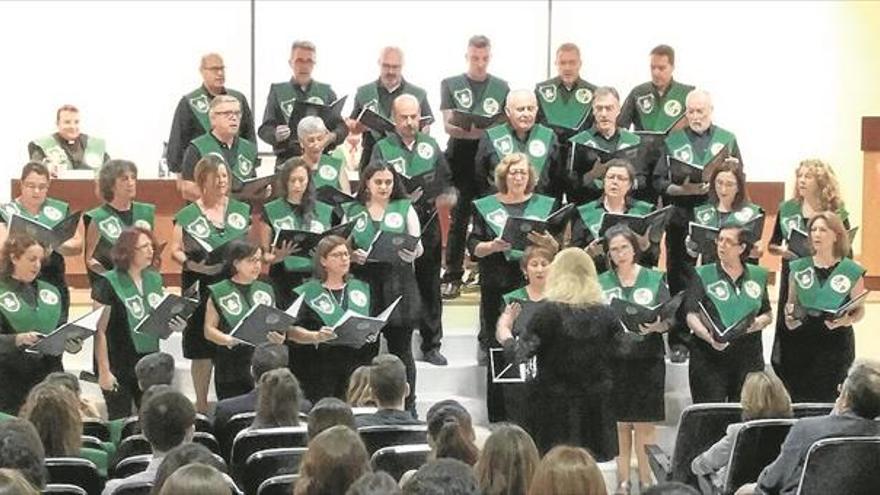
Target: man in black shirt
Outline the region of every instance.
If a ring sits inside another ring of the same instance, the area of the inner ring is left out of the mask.
[[[378,408],[376,412],[372,414],[356,416],[355,420],[357,427],[388,425],[414,425],[424,424],[414,417],[414,414],[404,410],[405,398],[411,393],[407,382],[405,365],[398,357],[392,354],[383,354],[374,358],[370,370],[370,387]]]
[[[302,155],[302,150],[298,141],[292,134],[291,126],[295,129],[300,119],[291,120],[295,100],[303,100],[328,106],[338,99],[330,85],[313,80],[312,74],[316,61],[316,46],[308,41],[295,41],[292,46],[289,64],[293,72],[293,77],[288,81],[271,84],[262,122],[257,132],[261,139],[272,146],[276,156],[276,163],[282,163],[289,158]],[[330,130],[326,138],[327,144],[322,148],[329,151],[344,141],[348,131],[343,119],[339,118],[332,122],[324,122]]]

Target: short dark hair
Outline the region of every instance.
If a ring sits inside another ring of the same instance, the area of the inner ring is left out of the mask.
[[[430,461],[422,466],[404,486],[402,491],[404,495],[476,495],[480,493],[475,475],[472,468],[466,464],[456,459],[445,458]]]
[[[360,202],[364,204],[369,200],[370,193],[369,190],[369,182],[373,175],[382,171],[392,172],[393,180],[392,188],[389,200],[404,199],[406,195],[402,182],[397,176],[391,166],[383,162],[375,162],[370,164],[361,171],[359,180],[360,180],[356,198]]]
[[[370,472],[366,473],[353,483],[346,492],[346,495],[396,495],[402,493],[396,480],[390,475],[382,470],[377,472]]]
[[[152,385],[171,385],[175,370],[175,361],[173,355],[163,352],[154,352],[143,357],[135,364],[135,373],[139,386],[142,391],[149,389]]]
[[[848,399],[849,408],[858,416],[869,419],[873,419],[880,416],[880,361],[863,359],[856,361],[851,367],[845,380],[843,388]]]
[[[470,37],[468,41],[468,46],[476,48],[491,48],[491,44],[490,40],[487,36],[478,34]]]
[[[307,452],[300,465],[299,478],[295,484],[294,495],[335,494],[345,493],[350,485],[365,473],[370,471],[370,458],[362,441],[356,431],[343,426],[333,426],[310,440]]]
[[[335,397],[324,397],[317,402],[309,412],[307,426],[309,438],[313,438],[328,428],[339,425],[347,426],[355,431],[356,425],[351,407],[343,401]]]
[[[51,175],[46,165],[40,162],[30,161],[23,166],[22,171],[20,176],[20,180],[23,181],[32,173],[35,173],[44,177],[50,181]]]
[[[694,488],[686,484],[679,482],[662,482],[647,488],[642,493],[645,495],[699,495],[700,492]]]
[[[71,104],[64,104],[56,110],[56,123],[60,120],[60,116],[62,112],[66,112],[79,113],[79,109],[75,106]]]
[[[236,273],[234,262],[243,260],[255,255],[261,249],[259,245],[243,238],[239,238],[231,241],[228,246],[226,252],[226,262],[224,271],[228,278],[233,277]]]
[[[167,478],[181,467],[195,463],[199,463],[212,466],[222,472],[226,472],[226,465],[212,453],[206,446],[195,443],[186,443],[172,449],[171,451],[167,452],[158,469],[154,480],[151,495],[155,495],[159,494]]]
[[[111,159],[102,165],[98,173],[98,186],[99,192],[104,201],[108,202],[114,200],[114,187],[117,179],[127,172],[132,172],[137,177],[138,172],[137,167],[134,162],[128,160],[118,159]]]
[[[400,358],[392,354],[383,354],[373,358],[370,370],[370,382],[373,395],[377,402],[379,407],[401,401],[405,398],[407,381],[405,365]]]
[[[46,485],[47,473],[44,464],[45,454],[40,438],[34,426],[26,420],[18,418],[11,419],[0,422],[0,467],[15,469],[21,472],[30,483],[36,487],[42,488]]]
[[[282,344],[274,344],[269,342],[265,342],[257,346],[254,350],[251,360],[251,369],[254,380],[258,381],[263,374],[269,371],[280,368],[287,367],[289,362],[289,352],[288,347]]]
[[[137,244],[140,236],[143,235],[149,239],[153,247],[154,259],[158,254],[157,245],[155,237],[149,229],[133,226],[124,229],[111,249],[111,258],[116,268],[123,271],[129,269],[137,248]]]
[[[155,451],[166,452],[179,445],[185,440],[187,434],[193,426],[196,413],[192,402],[180,392],[173,390],[165,390],[151,396],[142,407],[140,413],[140,420],[144,434]]]
[[[674,49],[670,46],[665,44],[661,44],[656,46],[651,50],[650,55],[657,56],[666,56],[671,66],[672,65],[675,66],[675,53]]]

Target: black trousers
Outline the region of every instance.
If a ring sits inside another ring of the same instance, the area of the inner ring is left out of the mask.
[[[688,207],[674,206],[667,226],[665,240],[667,278],[670,292],[672,296],[686,289],[687,283],[687,274],[690,267],[694,266],[696,259],[690,256],[687,252],[685,241],[688,231],[688,223],[692,218],[692,209]],[[683,319],[679,319],[668,333],[668,340],[670,347],[677,345],[686,345],[690,339],[689,331]]]
[[[63,371],[61,358],[45,357],[25,353],[20,350],[15,350],[4,355],[0,355],[0,381],[0,412],[12,415],[17,415],[20,408],[24,403],[31,389],[49,374],[56,371]]]
[[[442,249],[440,239],[439,223],[435,221],[430,227],[432,235],[423,235],[424,252],[415,262],[415,275],[421,300],[421,311],[417,325],[422,338],[421,349],[423,353],[440,349],[443,335],[442,322],[442,301],[440,291],[440,273],[442,265]]]
[[[481,288],[480,317],[480,330],[478,336],[479,346],[484,349],[488,349],[500,347],[495,337],[495,331],[498,319],[504,309],[503,294],[516,288],[483,287]],[[491,363],[486,368],[487,402],[488,418],[490,422],[508,421],[509,416],[506,410],[505,388],[502,384],[492,383],[492,372]]]
[[[405,409],[411,412],[415,412],[416,390],[416,366],[412,351],[412,328],[404,326],[396,326],[388,325],[382,330],[387,343],[389,353],[393,354],[401,359],[406,368],[407,382],[409,385],[410,393],[405,400]]]
[[[695,342],[691,347],[689,367],[690,386],[693,403],[722,402],[738,402],[744,380],[749,372],[764,370],[762,336],[758,333],[744,336],[734,342],[723,352],[716,351],[703,341]]]
[[[446,153],[452,174],[453,185],[458,189],[459,195],[458,201],[452,212],[446,247],[446,272],[443,278],[443,282],[460,281],[464,273],[463,265],[466,246],[467,229],[473,213],[473,201],[476,196],[475,166],[474,162],[478,144],[478,140],[450,140]]]
[[[129,365],[111,366],[111,370],[116,378],[117,382],[117,389],[110,391],[102,390],[108,413],[108,417],[110,420],[128,417],[136,414],[140,408],[142,395],[134,370],[135,365],[145,354],[139,354],[134,356]]]

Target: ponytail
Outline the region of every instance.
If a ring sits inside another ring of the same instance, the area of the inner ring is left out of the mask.
[[[474,433],[469,413],[457,401],[443,401],[434,405],[429,411],[427,416],[428,430],[433,444],[433,457],[437,459],[444,458],[451,458],[459,460],[471,466],[475,464],[480,453],[474,442]]]

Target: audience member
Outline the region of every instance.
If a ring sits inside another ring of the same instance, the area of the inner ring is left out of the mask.
[[[300,467],[299,476],[294,489],[294,495],[335,495],[342,494],[363,474],[370,471],[370,458],[363,443],[357,433],[349,428],[341,425],[329,428],[311,439],[306,453]]]
[[[402,491],[404,495],[476,495],[480,493],[472,468],[466,464],[456,459],[445,458],[430,461],[421,467],[403,487]]]
[[[60,385],[72,391],[75,395],[79,404],[79,409],[83,420],[88,419],[102,419],[102,416],[97,405],[93,400],[82,396],[81,386],[76,376],[68,372],[52,372],[43,381],[50,384]]]
[[[231,494],[231,488],[221,472],[211,466],[198,463],[185,466],[177,470],[168,478],[159,495],[227,495]]]
[[[266,372],[259,378],[258,387],[258,400],[255,419],[252,425],[253,428],[268,428],[292,426],[299,426],[299,402],[302,397],[299,383],[291,371],[285,367]]]
[[[351,407],[376,407],[376,403],[371,391],[369,378],[370,378],[370,366],[360,366],[353,371],[349,380],[349,385],[347,390],[346,399],[348,403]]]
[[[346,426],[356,431],[356,426],[354,417],[351,407],[341,400],[335,397],[325,397],[319,401],[310,411],[308,417],[308,437],[313,438],[328,428],[339,425]]]
[[[443,458],[454,458],[473,466],[477,461],[479,450],[475,444],[475,434],[469,412],[458,402],[453,400],[445,400],[433,404],[427,413],[428,441],[432,449],[432,457],[436,459]]]
[[[401,491],[397,483],[392,476],[382,470],[378,472],[369,472],[364,474],[350,486],[345,495],[400,495]]]
[[[214,467],[225,474],[226,468],[225,464],[212,453],[208,448],[203,445],[195,443],[185,443],[176,447],[167,453],[158,468],[155,475],[151,495],[158,495],[161,491],[167,479],[181,467],[197,463]],[[227,481],[231,482],[231,478]]]
[[[587,451],[582,448],[561,445],[555,447],[548,452],[537,466],[529,491],[529,495],[606,495],[606,489],[603,477],[595,460]]]
[[[46,485],[47,473],[44,464],[45,454],[39,435],[33,425],[25,419],[13,418],[0,423],[0,468],[8,468],[18,470],[34,487],[42,488]]]
[[[35,489],[23,474],[17,470],[5,468],[0,468],[0,495],[39,495],[39,491]]]
[[[175,368],[175,361],[173,356],[164,352],[154,352],[143,357],[135,364],[135,373],[140,391],[145,391],[154,385],[172,385]]]
[[[530,435],[519,426],[512,424],[502,424],[493,431],[486,441],[475,467],[475,472],[481,495],[526,495],[530,485],[540,458],[536,445]]]
[[[409,395],[410,391],[406,376],[406,370],[403,362],[396,356],[392,354],[384,354],[374,358],[370,369],[369,378],[371,393],[376,402],[378,409],[375,413],[357,416],[355,420],[358,427],[382,425],[400,425],[423,424],[404,409],[405,398]]]

